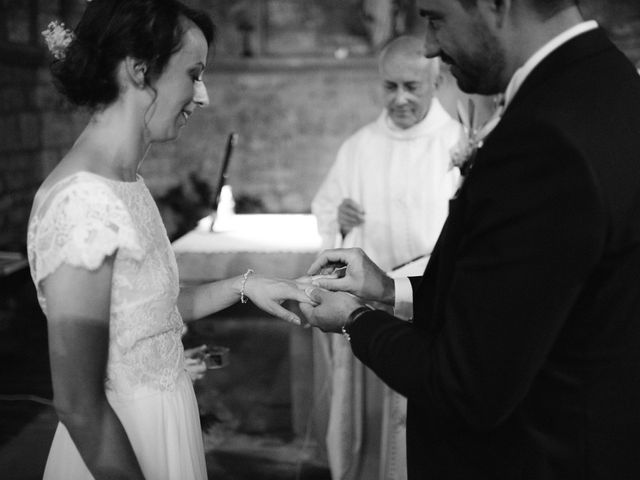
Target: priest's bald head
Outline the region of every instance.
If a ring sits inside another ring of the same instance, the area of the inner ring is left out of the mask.
[[[382,80],[385,104],[389,117],[397,127],[404,129],[409,128],[421,121],[428,113],[434,93],[439,71],[439,64],[437,59],[426,59],[424,41],[412,36],[401,36],[393,40],[384,47],[379,58],[379,72]]]

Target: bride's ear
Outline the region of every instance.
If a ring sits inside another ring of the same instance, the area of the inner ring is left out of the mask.
[[[147,67],[146,63],[138,59],[130,57],[126,57],[124,60],[124,64],[126,75],[130,83],[138,88],[144,89],[146,85],[146,79]]]

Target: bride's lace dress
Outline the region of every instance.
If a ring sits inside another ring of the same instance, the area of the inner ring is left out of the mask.
[[[31,273],[37,289],[39,302],[46,315],[47,307],[39,283],[64,263],[91,270],[98,268],[106,257],[116,252],[113,271],[111,302],[109,351],[105,387],[109,401],[124,426],[147,479],[205,479],[206,475],[203,446],[197,406],[191,382],[185,371],[181,334],[183,323],[176,305],[179,288],[176,262],[156,205],[142,179],[132,182],[117,182],[86,172],[79,172],[60,181],[47,190],[40,190],[35,198],[28,231],[28,250]],[[58,424],[45,471],[45,479],[92,479],[64,425]]]

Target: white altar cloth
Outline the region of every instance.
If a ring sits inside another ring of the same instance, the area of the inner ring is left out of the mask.
[[[250,267],[258,273],[284,278],[293,278],[304,274],[318,254],[321,247],[321,241],[314,216],[302,214],[240,214],[231,216],[216,224],[213,232],[209,231],[211,219],[207,217],[201,220],[197,228],[173,242],[181,280],[185,282],[197,282],[220,279],[242,274]]]

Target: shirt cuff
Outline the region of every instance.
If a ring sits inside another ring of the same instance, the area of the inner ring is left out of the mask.
[[[394,317],[404,320],[411,320],[413,316],[413,294],[411,282],[408,277],[394,278],[395,290]]]

